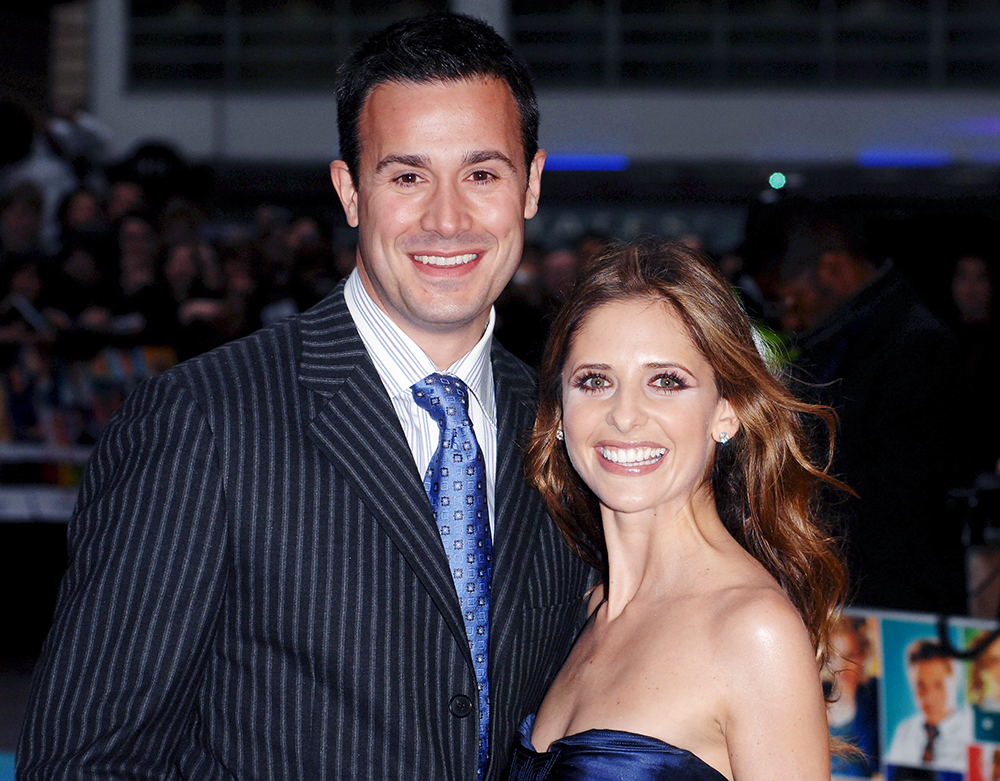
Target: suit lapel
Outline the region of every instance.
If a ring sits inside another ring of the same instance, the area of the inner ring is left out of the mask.
[[[539,534],[539,519],[545,517],[540,497],[525,482],[522,463],[522,448],[535,416],[534,385],[529,375],[501,348],[493,347],[498,429],[497,441],[496,506],[493,580],[491,592],[491,660],[497,662],[508,657],[514,633],[524,609],[524,581]]]
[[[302,318],[302,348],[299,382],[321,397],[307,431],[312,439],[333,463],[363,501],[423,583],[461,646],[468,647],[452,576],[421,480],[392,404],[356,330],[344,300],[342,286]],[[337,522],[358,522],[358,519],[341,519]]]

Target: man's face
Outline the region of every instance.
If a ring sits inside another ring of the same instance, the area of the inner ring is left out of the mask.
[[[783,329],[796,332],[806,331],[821,320],[829,310],[822,290],[813,272],[805,272],[794,278],[779,284],[778,289],[782,311],[780,322]]]
[[[930,659],[915,663],[915,693],[926,722],[933,725],[940,723],[953,709],[952,695],[949,688],[952,671],[951,663],[945,659]]]
[[[491,306],[517,267],[523,246],[523,221],[536,213],[544,151],[539,153],[526,173],[517,106],[505,82],[491,79],[425,83],[385,83],[373,89],[364,106],[359,121],[360,155],[357,183],[352,181],[342,160],[332,163],[332,176],[350,225],[359,227],[358,267],[363,283],[378,305],[422,347],[422,338],[446,334],[479,339]]]

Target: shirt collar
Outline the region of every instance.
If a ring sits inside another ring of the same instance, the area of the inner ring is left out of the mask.
[[[349,276],[344,289],[345,301],[364,345],[390,397],[412,399],[411,386],[430,374],[439,371],[427,354],[380,309],[364,287],[356,267]],[[495,310],[491,307],[488,322],[481,338],[472,349],[442,373],[458,377],[465,383],[491,423],[495,426],[495,399],[490,355],[495,324]]]

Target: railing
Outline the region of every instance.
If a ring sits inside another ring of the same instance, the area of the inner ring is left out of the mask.
[[[130,20],[130,87],[146,89],[195,89],[199,87],[217,89],[279,89],[293,91],[332,87],[337,67],[370,34],[407,15],[405,10],[361,14],[324,12],[318,9],[286,9],[257,14],[239,14],[238,3],[230,3],[224,15],[187,17],[165,16],[133,16]],[[438,5],[445,7],[442,2],[429,2],[427,11]]]
[[[812,11],[783,12],[730,10],[725,2],[706,3],[702,12],[623,13],[617,0],[610,1],[602,9],[573,13],[520,14],[512,16],[512,40],[529,62],[539,81],[586,85],[675,87],[682,86],[827,88],[910,87],[934,88],[996,85],[1000,80],[1000,7],[974,11],[949,11],[943,2],[894,7],[879,3],[871,12],[827,1]]]
[[[510,15],[510,38],[530,63],[541,86],[640,87],[789,87],[809,89],[889,87],[935,88],[996,86],[1000,81],[1000,4],[976,0],[932,0],[894,3],[889,0],[815,0],[790,10],[769,3],[752,12],[733,0],[678,4],[679,10],[639,11],[626,0],[605,0],[600,4],[538,13],[513,6]],[[137,89],[277,90],[296,91],[331,87],[338,64],[366,35],[405,14],[407,6],[397,4],[393,13],[356,13],[294,3],[263,14],[239,14],[239,3],[232,2],[217,16],[133,16],[130,23],[130,85]]]

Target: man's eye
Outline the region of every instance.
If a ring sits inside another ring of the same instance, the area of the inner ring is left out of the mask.
[[[491,171],[477,170],[472,173],[470,178],[474,181],[481,182],[490,181],[497,178]]]
[[[413,173],[405,173],[396,177],[396,182],[403,184],[415,184],[419,178],[417,174]]]

